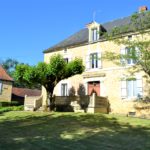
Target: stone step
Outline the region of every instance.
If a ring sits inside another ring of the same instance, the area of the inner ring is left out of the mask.
[[[35,111],[43,111],[43,107],[42,106]]]

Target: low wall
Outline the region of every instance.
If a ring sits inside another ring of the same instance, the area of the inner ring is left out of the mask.
[[[136,102],[134,105],[135,112],[137,117],[150,118],[150,102],[146,103],[142,102]]]
[[[24,106],[24,110],[31,111],[33,111],[39,109],[42,105],[42,96],[25,96]]]
[[[99,97],[94,94],[91,96],[55,96],[54,98],[54,102],[56,107],[65,106],[63,107],[69,108],[66,106],[70,106],[72,109],[72,111],[77,112],[85,112],[94,113],[99,112],[104,113],[108,113],[109,108],[108,110],[109,105],[108,101],[106,97]]]

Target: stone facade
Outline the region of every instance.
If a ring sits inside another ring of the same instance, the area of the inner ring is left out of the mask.
[[[12,88],[13,80],[7,73],[4,68],[0,65],[0,101],[5,101],[10,102],[11,100]]]
[[[4,81],[0,80],[2,90],[1,88],[0,99],[0,101],[4,101],[9,102],[11,101],[12,87],[12,82],[8,81]]]
[[[123,97],[122,94],[122,84],[121,80],[124,76],[128,74],[126,70],[131,66],[129,66],[123,67],[115,65],[115,64],[109,61],[104,60],[100,59],[98,60],[98,66],[94,68],[90,68],[88,62],[87,58],[89,59],[90,54],[94,54],[97,53],[99,59],[103,54],[105,51],[120,53],[121,49],[125,48],[126,47],[122,45],[118,45],[111,41],[101,40],[102,41],[92,42],[86,43],[81,45],[69,47],[66,49],[63,48],[56,51],[53,51],[48,53],[44,53],[44,61],[48,63],[51,56],[55,54],[61,54],[64,58],[68,58],[69,62],[70,61],[77,57],[82,58],[83,62],[83,63],[86,67],[85,71],[80,75],[76,75],[60,82],[59,82],[55,88],[54,93],[55,95],[60,96],[61,96],[61,84],[67,84],[67,86],[68,92],[71,87],[74,87],[77,96],[78,94],[79,85],[83,85],[85,88],[85,95],[88,95],[88,83],[91,82],[100,82],[100,96],[107,97],[110,103],[110,112],[113,113],[128,114],[131,112],[135,112],[137,111],[135,107],[134,108],[135,101],[138,97]],[[146,97],[148,93],[145,88],[147,83],[145,79],[143,78],[144,74],[143,72],[140,72],[135,74],[135,78],[140,79],[139,81],[142,87],[142,89],[141,87],[143,97]],[[46,94],[44,88],[43,91],[43,96],[46,100]],[[136,39],[136,35],[132,35],[133,40],[135,37]],[[92,28],[95,25],[91,25]],[[90,27],[88,26],[88,27],[90,31]]]

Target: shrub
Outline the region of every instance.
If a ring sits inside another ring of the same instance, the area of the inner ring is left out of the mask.
[[[0,107],[4,107],[13,106],[19,106],[20,105],[18,101],[14,101],[8,102],[3,101],[1,102],[0,103]]]
[[[24,106],[10,106],[8,107],[0,107],[0,113],[11,111],[19,111],[24,110]]]

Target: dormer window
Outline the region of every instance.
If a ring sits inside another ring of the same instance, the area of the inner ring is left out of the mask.
[[[99,29],[96,28],[92,29],[92,33],[91,31],[92,35],[92,41],[97,41],[98,39],[98,30]]]
[[[94,21],[95,22],[92,22],[88,24],[87,23],[87,27],[89,31],[89,42],[95,42],[100,39],[99,38],[99,37],[101,29],[101,25]]]
[[[67,53],[67,48],[65,48],[64,51],[64,53]]]
[[[129,41],[133,40],[132,39],[132,35],[129,35],[128,38]]]

